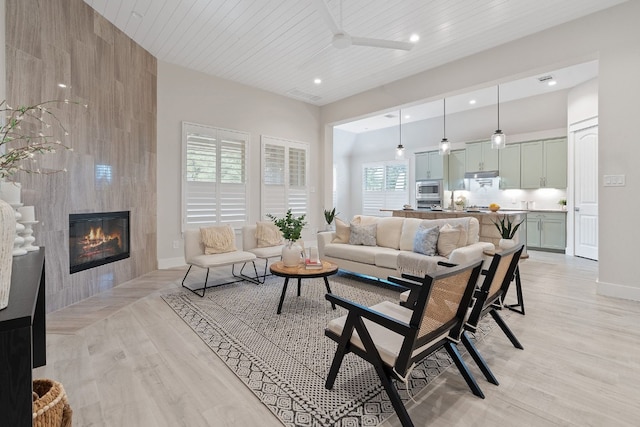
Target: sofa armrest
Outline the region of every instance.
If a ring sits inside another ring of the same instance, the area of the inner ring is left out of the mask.
[[[483,258],[483,252],[486,250],[495,250],[494,244],[487,242],[478,242],[462,247],[458,248],[451,252],[449,258],[449,262],[455,264],[467,264],[479,260]]]
[[[331,243],[333,239],[335,236],[335,232],[333,231],[324,231],[326,232],[321,232],[317,233],[317,241],[318,251],[320,259],[324,258],[324,249],[326,244]]]

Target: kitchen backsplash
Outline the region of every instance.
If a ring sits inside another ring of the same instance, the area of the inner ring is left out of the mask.
[[[500,190],[500,178],[489,178],[487,179],[477,180],[471,179],[467,180],[468,190],[456,190],[454,194],[455,200],[460,196],[466,197],[466,206],[487,206],[492,203],[497,203],[504,209],[525,209],[558,210],[563,207],[557,202],[562,199],[566,199],[566,189],[556,189],[548,188],[529,190],[516,189]],[[448,207],[451,202],[451,191],[444,191],[445,207]]]

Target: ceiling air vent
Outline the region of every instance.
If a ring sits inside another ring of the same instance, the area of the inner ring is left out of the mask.
[[[386,114],[383,116],[386,118],[392,119],[390,118],[395,118],[396,116],[390,113]]]
[[[319,96],[307,93],[300,90],[296,88],[286,91],[286,95],[295,98],[307,101],[317,102],[323,99]]]
[[[553,79],[554,78],[550,75],[546,75],[538,78],[539,82],[543,83],[549,81]]]

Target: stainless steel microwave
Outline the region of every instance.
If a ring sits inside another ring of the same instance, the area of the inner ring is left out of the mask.
[[[443,192],[443,184],[442,180],[427,180],[423,181],[416,181],[416,200],[437,201],[438,203],[442,200]]]

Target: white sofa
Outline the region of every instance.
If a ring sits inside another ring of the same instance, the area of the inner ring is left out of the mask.
[[[391,217],[377,217],[357,215],[352,221],[361,224],[376,223],[376,246],[364,246],[336,242],[336,231],[321,232],[317,235],[319,255],[323,259],[336,263],[341,269],[386,280],[388,276],[396,276],[403,273],[419,276],[435,272],[439,261],[462,264],[481,259],[484,250],[495,250],[493,243],[479,242],[479,224],[477,219],[472,217],[437,219],[429,220],[413,218]],[[467,234],[466,244],[455,249],[446,257],[438,255],[428,256],[413,252],[414,236],[421,223],[428,227],[437,226],[442,227],[448,224],[454,227],[460,224]]]

